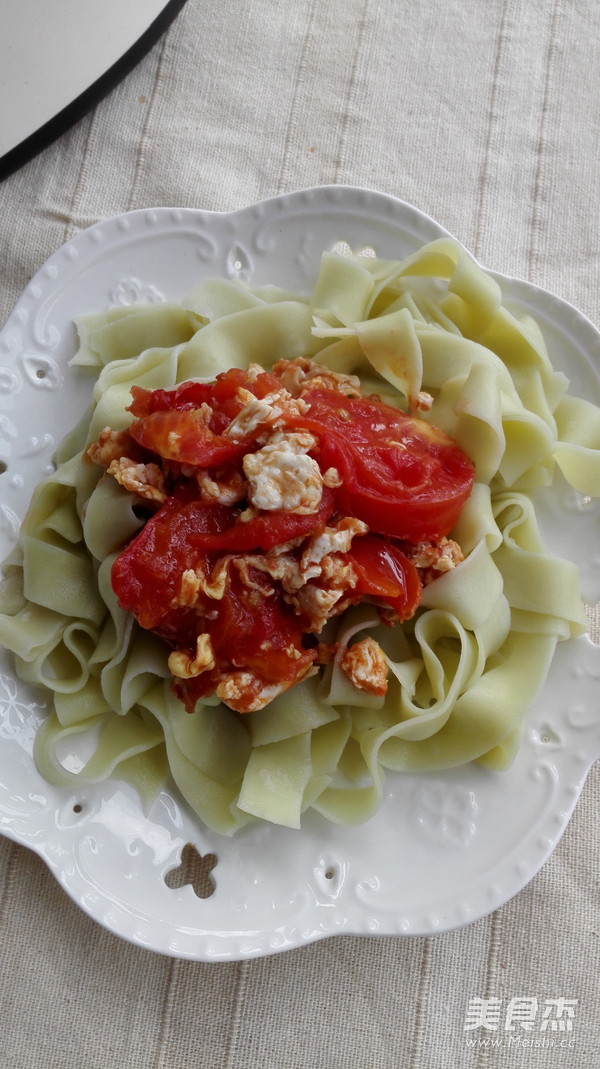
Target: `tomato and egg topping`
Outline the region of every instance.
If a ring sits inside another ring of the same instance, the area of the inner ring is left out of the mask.
[[[471,462],[446,434],[424,421],[362,394],[358,377],[332,372],[308,359],[278,362],[269,373],[257,364],[223,373],[212,382],[187,381],[170,390],[132,387],[131,424],[126,431],[103,430],[87,455],[134,496],[146,522],[116,559],[112,569],[112,584],[120,605],[166,642],[174,690],[190,712],[201,697],[214,693],[231,708],[243,713],[262,708],[276,696],[317,671],[317,666],[334,656],[355,687],[380,695],[387,691],[387,664],[375,640],[364,638],[345,651],[318,641],[326,622],[365,598],[378,607],[382,621],[391,624],[412,618],[420,602],[423,585],[462,560],[461,548],[448,537],[472,488],[474,470]]]

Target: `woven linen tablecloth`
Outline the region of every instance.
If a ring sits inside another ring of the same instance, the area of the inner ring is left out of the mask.
[[[99,219],[131,209],[165,205],[230,211],[282,192],[333,182],[368,187],[395,195],[427,212],[463,242],[487,267],[535,282],[569,300],[600,324],[599,168],[600,100],[600,6],[593,0],[284,0],[188,1],[165,35],[129,76],[69,132],[0,185],[0,319],[4,321],[29,278],[60,244]],[[524,890],[490,917],[449,934],[416,938],[337,937],[261,960],[205,964],[164,957],[123,942],[80,912],[36,855],[7,840],[0,840],[0,1066],[15,1069],[398,1069],[544,1066],[553,1069],[600,1069],[600,857],[600,770],[593,768],[567,831],[549,861]],[[509,1005],[539,1014],[529,1027],[464,1030],[475,999],[490,1000],[505,1014]],[[541,1029],[542,1010],[563,1000],[561,1027]]]

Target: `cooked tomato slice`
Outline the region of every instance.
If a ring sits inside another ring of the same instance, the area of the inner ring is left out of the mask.
[[[306,427],[318,437],[320,446],[319,461],[322,471],[333,465],[340,474],[343,485],[336,491],[339,510],[364,520],[374,532],[415,543],[424,540],[437,541],[452,529],[472,488],[474,473],[473,463],[447,434],[427,423],[370,398],[347,398],[327,389],[304,392],[303,397],[311,406],[307,415],[288,422]]]
[[[211,395],[213,404],[218,405],[227,399],[233,397],[237,392],[240,387],[247,388],[248,378],[248,371],[235,367],[225,372],[219,374],[212,385]]]
[[[414,615],[421,599],[422,585],[415,565],[402,551],[399,547],[376,536],[368,535],[354,539],[348,555],[358,576],[358,581],[355,591],[369,597],[373,597],[383,600],[393,608],[401,621],[409,619]]]
[[[136,417],[147,416],[154,412],[171,410],[182,411],[198,408],[204,403],[219,405],[236,394],[239,387],[248,387],[248,372],[234,368],[217,376],[214,381],[206,382],[186,381],[171,389],[162,388],[150,390],[134,385],[131,390],[132,402],[128,409]]]
[[[246,552],[258,550],[267,551],[299,537],[307,535],[330,518],[336,507],[335,494],[325,486],[318,511],[311,514],[297,514],[280,510],[261,512],[244,523],[238,520],[225,531],[216,534],[200,532],[191,536],[191,544],[206,552],[214,552],[219,550],[227,552]]]
[[[205,468],[214,468],[223,466],[238,460],[247,450],[248,446],[230,440],[214,432],[195,411],[188,410],[182,411],[174,410],[157,410],[133,422],[130,427],[130,434],[140,445],[167,460]]]
[[[265,372],[259,374],[255,377],[249,376],[248,372],[235,368],[218,376],[214,383],[211,397],[209,401],[213,409],[210,425],[212,430],[216,433],[222,433],[229,424],[243,408],[246,403],[240,397],[240,390],[246,391],[259,399],[264,398],[267,394],[280,391],[282,387],[281,381],[269,373]]]
[[[303,674],[313,661],[315,653],[302,648],[303,631],[298,618],[284,602],[273,596],[262,596],[259,592],[245,588],[232,569],[227,596],[217,603],[217,617],[204,622],[209,633],[218,663],[231,665],[239,669],[247,668],[267,682],[290,681]]]
[[[162,624],[171,610],[171,603],[179,592],[182,572],[206,561],[201,552],[190,540],[201,531],[215,533],[228,529],[232,522],[232,510],[224,506],[211,504],[201,501],[170,497],[148,521],[114,561],[111,573],[112,585],[121,607],[133,613],[142,627],[153,630]]]
[[[256,377],[247,388],[258,398],[263,398],[271,393],[278,393],[282,388],[282,382],[280,378],[268,372],[263,372]]]
[[[260,514],[246,523],[239,522],[239,513],[229,507],[188,498],[184,493],[169,498],[116,558],[112,568],[111,581],[121,607],[133,613],[143,628],[156,629],[162,627],[180,587],[182,571],[202,565],[206,571],[219,556],[229,552],[261,550],[266,551],[289,540],[308,534],[317,525],[326,522],[334,508],[334,494],[326,489],[319,512],[310,516],[281,512]]]
[[[132,402],[127,408],[135,417],[142,417],[158,411],[176,410],[183,411],[198,408],[204,403],[210,400],[212,389],[212,384],[187,381],[170,390],[166,389],[149,390],[135,385],[131,388]]]
[[[222,438],[222,433],[244,406],[238,392],[242,388],[260,399],[271,393],[281,391],[282,381],[265,371],[253,378],[243,369],[233,368],[221,374],[212,383],[185,382],[170,390],[165,389],[149,390],[136,386],[131,387],[132,401],[128,409],[138,420],[132,424],[131,433],[138,443],[168,460],[214,467],[240,457],[245,453],[238,444]],[[207,403],[213,411],[208,423],[193,412]]]
[[[216,664],[215,668],[188,680],[176,680],[173,688],[190,712],[198,699],[214,690],[223,676],[239,671],[252,673],[253,679],[246,684],[258,694],[264,686],[281,683],[292,684],[304,675],[315,659],[316,652],[302,647],[303,632],[299,620],[285,603],[274,597],[263,597],[256,591],[245,588],[236,575],[235,570],[231,569],[230,583],[226,597],[214,603],[213,616],[201,620],[202,631],[209,633]],[[168,644],[181,648],[188,647],[193,654],[199,623],[197,619],[177,629],[171,628]]]
[[[231,521],[231,509],[173,497],[168,500],[117,558],[112,567],[112,584],[121,606],[133,613],[144,628],[155,630],[172,649],[189,649],[192,656],[199,630],[209,633],[216,663],[215,669],[188,680],[176,680],[173,689],[191,712],[198,698],[213,691],[224,673],[249,670],[255,678],[252,682],[258,690],[273,683],[293,683],[303,676],[314,660],[315,652],[302,647],[303,629],[293,610],[278,598],[244,586],[234,568],[230,567],[226,597],[211,600],[201,594],[196,606],[177,605],[183,570],[202,564],[207,574],[216,558],[204,555],[191,545],[190,535],[203,529],[220,539]]]

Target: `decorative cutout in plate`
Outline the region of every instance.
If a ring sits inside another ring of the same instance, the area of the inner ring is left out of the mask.
[[[600,649],[584,638],[559,646],[547,684],[530,714],[518,758],[508,772],[496,773],[474,766],[423,776],[387,776],[384,806],[367,824],[346,830],[311,814],[300,832],[273,826],[248,826],[230,840],[197,825],[178,798],[164,791],[146,815],[133,789],[117,781],[89,788],[81,798],[46,785],[30,758],[33,731],[43,712],[40,696],[13,678],[8,658],[0,654],[0,831],[43,856],[71,897],[101,924],[130,941],[169,955],[200,960],[238,959],[273,953],[338,933],[395,935],[439,933],[481,918],[523,888],[548,857],[565,828],[592,762],[600,755]],[[202,276],[249,276],[255,284],[273,283],[308,292],[323,250],[341,242],[397,259],[446,232],[433,220],[398,200],[370,191],[338,186],[307,190],[273,199],[227,216],[198,210],[157,208],[108,219],[77,235],[41,268],[0,333],[0,399],[5,497],[0,534],[0,555],[12,548],[32,491],[49,460],[48,443],[57,441],[87,403],[91,383],[67,365],[75,346],[72,318],[139,295],[142,300],[177,299]],[[534,315],[542,326],[555,364],[570,376],[574,393],[600,401],[600,333],[567,303],[522,281],[496,276],[511,307]],[[600,599],[600,510],[573,504],[559,485],[539,496],[542,524],[550,549],[579,563],[584,594],[590,602]],[[198,898],[187,879],[173,887],[187,843],[202,857],[218,857],[212,895]],[[50,377],[44,389],[30,372],[41,360]]]

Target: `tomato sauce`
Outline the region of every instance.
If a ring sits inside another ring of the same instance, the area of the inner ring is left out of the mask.
[[[473,463],[446,434],[425,422],[368,397],[348,396],[336,389],[311,389],[309,381],[296,398],[285,389],[280,376],[255,367],[248,370],[231,369],[211,383],[185,382],[170,390],[132,389],[131,454],[106,468],[139,497],[146,514],[142,529],[117,556],[112,569],[112,584],[121,607],[134,614],[140,626],[159,633],[178,666],[173,689],[191,712],[200,697],[214,691],[241,713],[260,707],[276,693],[305,678],[313,670],[319,633],[326,620],[366,597],[381,608],[383,619],[407,620],[415,613],[421,598],[421,576],[411,557],[412,546],[438,542],[450,533],[473,487]],[[243,458],[260,452],[270,442],[268,477],[275,504],[272,508],[255,508]],[[313,480],[310,512],[292,507],[295,479]],[[342,526],[352,517],[355,534],[344,541]],[[158,493],[144,494],[150,471]],[[204,661],[199,661],[201,635]]]

